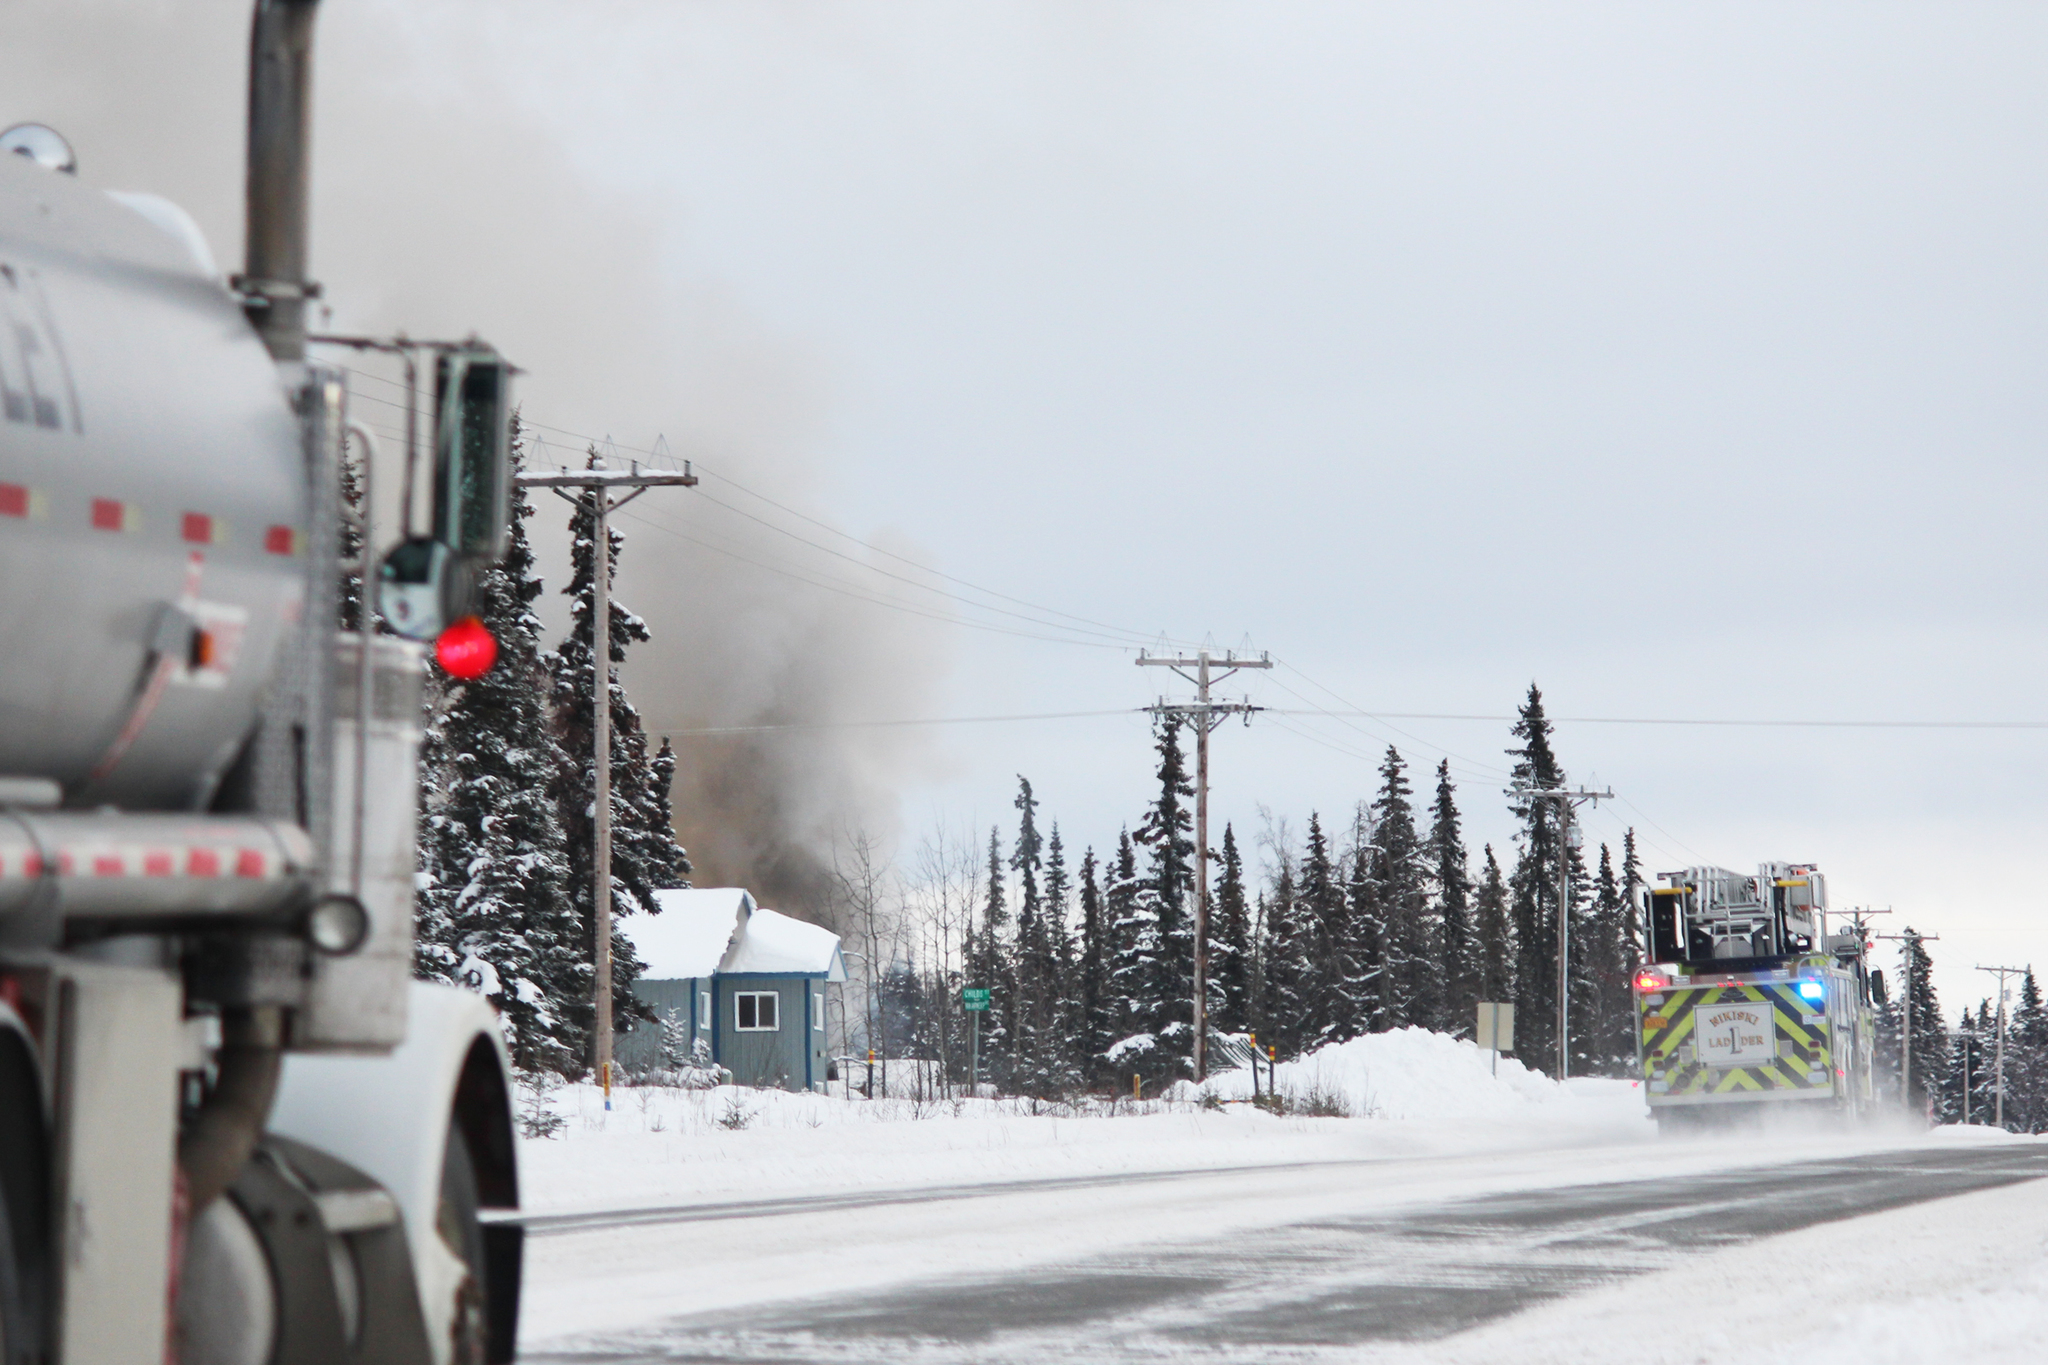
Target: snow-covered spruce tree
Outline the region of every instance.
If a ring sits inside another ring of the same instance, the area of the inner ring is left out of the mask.
[[[1104,1051],[1104,1070],[1113,1088],[1121,1089],[1132,1074],[1156,1074],[1158,1045],[1156,1026],[1163,1007],[1157,993],[1160,977],[1160,940],[1156,898],[1139,872],[1134,841],[1127,830],[1120,832],[1115,860],[1105,869],[1104,912],[1108,929],[1108,981],[1113,1038]]]
[[[1369,1030],[1373,1009],[1363,992],[1367,986],[1359,969],[1360,949],[1350,900],[1339,881],[1333,853],[1317,812],[1311,812],[1294,900],[1306,937],[1306,977],[1300,1017],[1292,1025],[1302,1048],[1349,1039]]]
[[[1151,1075],[1160,1081],[1180,1078],[1192,1065],[1192,973],[1193,945],[1191,907],[1194,879],[1191,802],[1194,794],[1178,739],[1180,719],[1165,715],[1157,722],[1156,737],[1158,795],[1134,838],[1150,851],[1150,865],[1141,898],[1150,900],[1149,914],[1157,926],[1151,1031],[1159,1042]]]
[[[1516,1031],[1518,1055],[1536,1068],[1554,1068],[1556,1055],[1558,888],[1559,859],[1566,860],[1571,895],[1561,913],[1571,916],[1571,939],[1578,942],[1583,931],[1581,909],[1586,883],[1582,859],[1568,846],[1557,802],[1531,799],[1525,792],[1562,787],[1566,777],[1550,746],[1551,726],[1545,717],[1540,690],[1532,683],[1512,732],[1521,743],[1507,752],[1515,761],[1507,794],[1511,812],[1521,823],[1517,861],[1509,883],[1516,947]],[[1573,1017],[1583,1019],[1588,999],[1581,957],[1574,957],[1571,1006]]]
[[[1466,851],[1462,841],[1461,820],[1446,758],[1438,764],[1436,793],[1432,805],[1432,822],[1425,847],[1430,915],[1440,937],[1439,972],[1443,993],[1432,1027],[1462,1037],[1473,1027],[1477,997],[1471,901],[1472,891]]]
[[[1943,1112],[1942,1097],[1943,1083],[1950,1067],[1950,1051],[1947,1031],[1931,980],[1931,962],[1923,942],[1909,925],[1904,932],[1908,937],[1902,946],[1902,980],[1897,990],[1901,1007],[1900,1029],[1911,1052],[1911,1083],[1903,1102],[1909,1113],[1922,1114],[1931,1110],[1936,1121],[1953,1121],[1954,1115]],[[1906,992],[1901,987],[1910,980],[1910,1014],[1903,1007]]]
[[[1311,1017],[1314,976],[1309,957],[1314,935],[1302,909],[1291,858],[1281,858],[1270,889],[1263,897],[1265,935],[1260,951],[1263,970],[1254,1022],[1262,1046],[1273,1046],[1281,1056],[1295,1057],[1313,1035],[1307,1027]]]
[[[2048,1052],[2048,1016],[2037,981],[2030,967],[2023,977],[2018,1002],[2009,1021],[2007,1044],[2007,1123],[2021,1133],[2048,1132],[2048,1085],[2048,1076],[2044,1076],[2044,1052]]]
[[[1063,966],[1055,942],[1057,934],[1041,898],[1040,878],[1044,871],[1044,842],[1035,823],[1038,804],[1028,780],[1020,776],[1016,807],[1020,813],[1018,834],[1009,865],[1018,875],[1019,903],[1015,952],[1012,1023],[1016,1086],[1023,1092],[1037,1097],[1050,1097],[1071,1090],[1073,1078],[1067,1067],[1061,1002],[1065,984]]]
[[[1087,1054],[1076,1044],[1084,1025],[1076,978],[1076,945],[1071,918],[1073,890],[1060,830],[1054,821],[1047,840],[1042,903],[1051,1030],[1047,1053],[1049,1070],[1046,1080],[1047,1094],[1068,1095],[1084,1086],[1083,1060]]]
[[[611,734],[613,1027],[628,1028],[638,1012],[631,987],[641,968],[620,922],[629,914],[657,912],[653,891],[687,886],[690,867],[686,852],[675,839],[667,782],[673,776],[674,756],[667,746],[651,757],[642,723],[617,676],[629,645],[650,639],[648,628],[613,595],[609,603],[609,658],[604,669]],[[571,581],[563,591],[571,600],[571,628],[549,659],[555,732],[566,760],[554,786],[555,804],[571,856],[569,892],[580,927],[580,949],[595,971],[595,918],[592,891],[596,817],[593,730],[599,671],[594,656],[595,498],[609,493],[585,490],[575,501],[572,517]],[[590,1029],[594,1014],[587,994],[564,1006],[564,1012],[579,1028]],[[605,554],[614,576],[623,541],[622,533],[610,526]]]
[[[568,850],[552,794],[564,766],[545,703],[547,676],[533,604],[542,591],[524,524],[533,511],[523,493],[517,495],[508,552],[502,562],[482,575],[477,588],[478,613],[498,643],[497,663],[479,679],[463,683],[435,673],[436,703],[422,751],[423,795],[419,836],[421,863],[416,923],[416,969],[421,978],[471,986],[484,992],[500,1010],[513,1060],[521,1071],[578,1074],[585,1063],[588,1037],[573,1006],[589,998],[591,978],[585,940],[570,902]],[[524,446],[515,416],[512,445],[516,460]]]
[[[978,922],[971,927],[964,955],[967,986],[990,991],[992,1002],[979,1021],[980,1080],[1005,1090],[1013,1083],[1015,977],[999,830],[991,826],[984,902]]]
[[[1226,822],[1220,857],[1220,871],[1209,945],[1209,972],[1213,987],[1215,1028],[1223,1032],[1245,1032],[1249,1025],[1252,987],[1252,956],[1250,916],[1244,885],[1242,858],[1235,841],[1233,827]]]
[[[1341,958],[1341,997],[1335,1017],[1344,1021],[1342,1029],[1322,1035],[1333,1040],[1387,1027],[1384,994],[1387,987],[1387,961],[1390,945],[1380,886],[1374,872],[1369,805],[1362,803],[1355,810],[1348,854],[1340,859],[1345,869],[1341,911],[1344,917],[1340,932],[1331,932],[1328,940]],[[1300,898],[1304,915],[1313,915],[1307,884],[1307,862],[1304,858]]]
[[[1380,769],[1381,787],[1371,807],[1372,821],[1368,866],[1387,946],[1374,1025],[1382,1029],[1435,1024],[1442,997],[1440,936],[1427,914],[1428,862],[1415,825],[1405,762],[1394,747],[1389,746]]]
[[[1507,891],[1499,864],[1489,843],[1484,846],[1482,872],[1474,900],[1474,961],[1477,999],[1499,1003],[1513,1003],[1518,995],[1514,973],[1518,955]]]
[[[1633,1068],[1633,1035],[1631,971],[1623,947],[1624,904],[1609,847],[1602,842],[1593,881],[1592,904],[1586,919],[1586,933],[1580,952],[1589,986],[1590,1004],[1585,1022],[1577,1027],[1574,1043],[1574,1069],[1576,1073],[1626,1077]]]
[[[1081,924],[1075,976],[1079,1021],[1076,1034],[1077,1063],[1087,1085],[1100,1083],[1105,1075],[1103,1053],[1117,1038],[1111,979],[1109,919],[1098,877],[1096,857],[1091,846],[1083,852],[1079,893]]]

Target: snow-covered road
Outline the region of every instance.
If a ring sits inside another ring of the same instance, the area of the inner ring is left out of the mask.
[[[2048,1213],[2048,1145],[1978,1130],[1731,1133],[1695,1141],[1659,1141],[1626,1082],[1466,1081],[1427,1103],[1399,1080],[1402,1051],[1421,1057],[1435,1042],[1380,1042],[1374,1084],[1391,1102],[1370,1118],[1279,1118],[1238,1105],[1082,1118],[972,1102],[926,1114],[809,1096],[627,1097],[608,1115],[586,1091],[564,1097],[570,1132],[524,1149],[530,1220],[523,1358],[530,1360],[1277,1360],[1680,1362],[1779,1359],[1754,1337],[1713,1333],[1769,1305],[1784,1327],[1769,1342],[1900,1312],[1902,1282],[1935,1286],[1931,1321],[1959,1312],[1960,1272],[1997,1245],[2010,1283],[2034,1284],[2034,1313],[2009,1296],[1984,1318],[2031,1343],[2048,1324],[2048,1265],[2039,1234]],[[1415,1070],[1436,1082],[1446,1058],[1430,1055]],[[735,1103],[753,1106],[745,1128],[724,1121]],[[1977,1359],[2003,1359],[1995,1341],[1979,1340]],[[1630,1284],[1662,1306],[1645,1313]]]
[[[1280,1201],[1293,1215],[1275,1224],[1089,1251],[1026,1267],[930,1270],[905,1282],[821,1295],[807,1282],[793,1299],[704,1312],[626,1332],[582,1334],[572,1353],[580,1360],[802,1361],[901,1360],[964,1362],[1351,1359],[1385,1346],[1413,1359],[1464,1358],[1457,1335],[1617,1280],[1667,1270],[1702,1272],[1718,1257],[1767,1237],[2048,1177],[2048,1144],[1993,1144],[1917,1148],[1771,1166],[1513,1190],[1368,1212],[1348,1211],[1347,1187],[1411,1173],[1402,1162],[1324,1172],[1323,1209],[1304,1216],[1298,1203],[1313,1180],[1306,1171],[1208,1172],[1179,1182],[1150,1182],[1152,1196],[1177,1183],[1180,1201]],[[1755,1318],[1742,1298],[1716,1292],[1717,1315],[1692,1292],[1643,1318],[1665,1340],[1707,1322],[1747,1348],[1756,1342],[1726,1329],[1729,1317]],[[1642,1359],[1641,1342],[1567,1312],[1566,1359]],[[984,1202],[1065,1198],[1078,1192],[911,1196],[910,1208],[951,1205],[950,1230],[980,1223]],[[1790,1316],[1795,1324],[1841,1301],[1802,1299]],[[1094,1228],[1101,1217],[1070,1208],[1058,1212],[1068,1222]],[[782,1220],[806,1215],[764,1211],[739,1217]],[[1797,1258],[1780,1275],[1809,1280]],[[1001,1237],[1009,1221],[998,1214],[991,1230]]]

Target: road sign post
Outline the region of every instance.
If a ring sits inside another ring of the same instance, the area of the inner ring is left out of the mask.
[[[1481,1001],[1477,1006],[1475,1041],[1492,1052],[1492,1072],[1497,1075],[1498,1053],[1513,1046],[1514,1008],[1513,1004]]]
[[[990,1009],[991,991],[986,988],[963,988],[961,994],[963,1008],[970,1013],[973,1023],[971,1050],[970,1081],[970,1093],[978,1097],[978,1043],[980,1014]]]

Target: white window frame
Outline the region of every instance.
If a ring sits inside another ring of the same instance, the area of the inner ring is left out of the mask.
[[[709,1029],[713,1021],[713,1001],[712,992],[708,990],[699,990],[698,1030],[702,1031]]]
[[[734,992],[733,999],[735,1010],[734,1028],[738,1032],[779,1032],[780,1012],[778,991],[758,991]],[[741,1009],[743,1000],[754,1003],[757,1023],[751,1026],[741,1022]],[[767,1009],[772,1021],[764,1025],[758,1022],[761,1016],[760,1001],[764,998],[772,1002]]]
[[[825,1028],[825,994],[821,989],[811,993],[812,1010],[812,1030],[822,1032]]]

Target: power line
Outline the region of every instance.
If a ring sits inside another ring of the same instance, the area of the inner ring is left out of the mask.
[[[674,728],[648,723],[648,730],[670,737],[694,737],[840,729],[913,727],[964,724],[1020,722],[1143,715],[1146,707],[1061,712],[887,720],[796,722],[745,725]]]
[[[1551,724],[1580,724],[1751,728],[1925,729],[1930,730],[2048,730],[2048,720],[1856,720],[1654,717],[1547,716]],[[1494,722],[1513,722],[1521,718],[1517,715],[1465,713],[1410,713],[1357,710],[1322,710],[1297,713],[1333,716],[1354,716],[1382,720],[1395,719]]]

